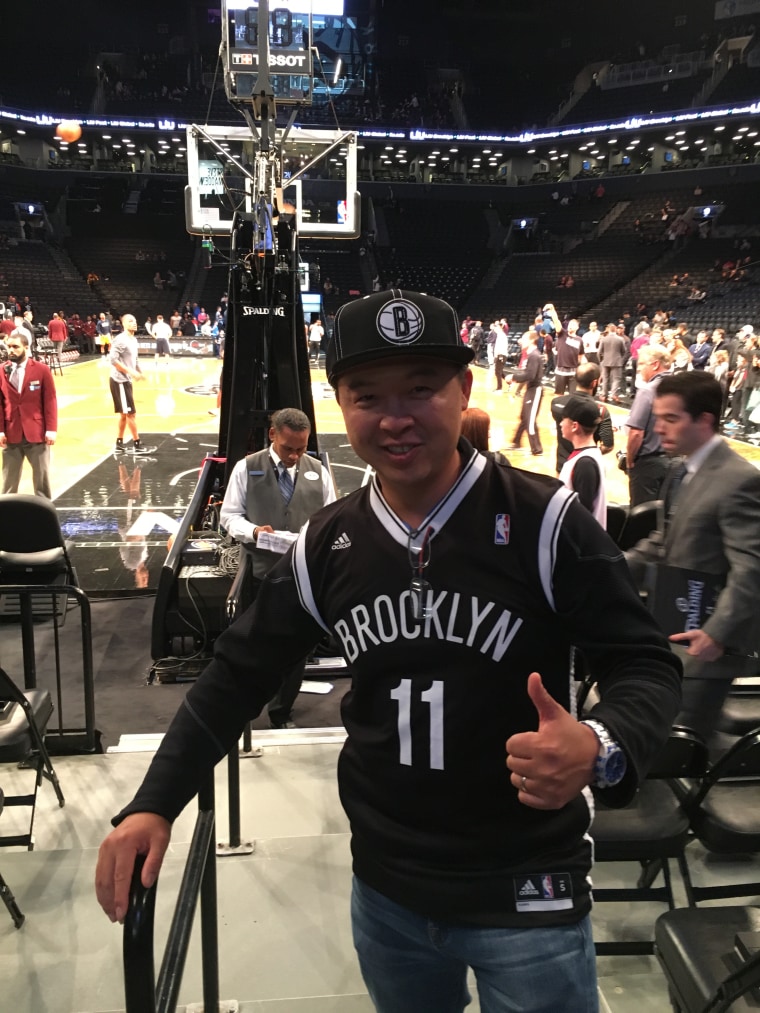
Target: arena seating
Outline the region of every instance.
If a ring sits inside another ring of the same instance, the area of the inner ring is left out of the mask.
[[[388,246],[377,244],[376,253],[383,283],[421,290],[451,301],[460,307],[474,290],[492,259],[487,247],[489,237],[486,219],[479,205],[454,201],[445,203],[445,210],[438,204],[434,213],[427,201],[388,202],[384,207],[376,203],[376,215],[383,220],[388,239]]]
[[[50,247],[42,243],[22,242],[0,251],[0,271],[6,278],[8,292],[16,294],[20,298],[28,294],[33,300],[35,322],[46,325],[53,312],[62,309],[67,313],[75,311],[84,316],[101,308],[98,301],[82,279],[71,272],[65,272],[56,260]]]
[[[688,108],[707,78],[707,72],[696,76],[673,80],[664,84],[660,81],[635,87],[622,87],[606,89],[592,87],[567,114],[565,121],[575,123],[604,122],[634,113],[643,114],[683,108]]]
[[[174,217],[163,235],[156,236],[157,219],[148,220],[138,215],[123,215],[115,220],[94,215],[87,233],[80,228],[67,244],[68,253],[84,278],[92,270],[100,279],[93,287],[97,310],[110,309],[117,313],[133,312],[141,326],[147,316],[170,315],[179,301],[181,292],[155,288],[153,279],[157,270],[165,280],[168,269],[188,275],[194,251],[194,242],[184,231],[181,221]]]

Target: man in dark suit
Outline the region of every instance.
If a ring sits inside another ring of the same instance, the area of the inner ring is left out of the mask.
[[[663,503],[657,531],[626,554],[635,577],[643,583],[647,563],[651,562],[698,571],[711,577],[721,589],[713,611],[701,626],[669,636],[684,660],[683,709],[678,721],[707,736],[714,728],[715,720],[734,678],[753,674],[758,664],[754,656],[760,646],[760,626],[757,621],[757,608],[760,597],[760,525],[757,518],[760,501],[760,471],[733,451],[718,434],[722,395],[719,383],[706,372],[692,371],[662,377],[654,398],[655,427],[665,453],[674,460],[662,489]]]
[[[2,406],[0,445],[3,449],[2,478],[2,493],[17,493],[24,459],[28,460],[32,468],[34,494],[52,499],[49,476],[50,448],[55,442],[57,430],[57,400],[53,377],[47,365],[31,358],[28,353],[30,340],[27,329],[18,328],[6,340],[10,360],[0,372],[0,399]]]
[[[609,323],[599,342],[598,349],[602,372],[601,381],[601,400],[620,403],[620,396],[623,373],[628,354],[629,345],[624,334],[619,333],[617,327],[614,323]]]

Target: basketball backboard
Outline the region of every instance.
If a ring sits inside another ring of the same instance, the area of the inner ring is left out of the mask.
[[[360,196],[357,190],[357,139],[354,133],[335,130],[293,128],[288,133],[277,129],[272,155],[277,203],[280,209],[295,214],[298,235],[308,238],[356,238],[360,233]],[[187,165],[189,182],[185,194],[187,232],[200,235],[229,235],[235,211],[251,214],[261,192],[257,171],[257,140],[247,126],[190,126],[187,130]]]

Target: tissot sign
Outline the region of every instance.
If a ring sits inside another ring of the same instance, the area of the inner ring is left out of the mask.
[[[275,70],[286,69],[304,73],[309,70],[308,53],[304,51],[299,53],[270,53],[269,68]],[[259,54],[255,52],[231,52],[232,66],[241,68],[248,67],[259,67]]]

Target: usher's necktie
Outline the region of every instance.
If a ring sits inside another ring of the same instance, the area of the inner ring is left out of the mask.
[[[280,490],[284,501],[287,505],[292,497],[294,490],[294,483],[284,463],[280,462],[279,466],[280,470],[279,480]]]

